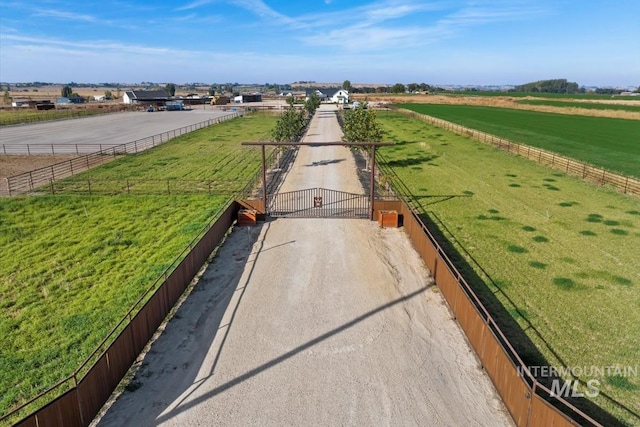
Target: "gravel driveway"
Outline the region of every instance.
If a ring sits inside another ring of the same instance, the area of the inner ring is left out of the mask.
[[[189,296],[146,355],[127,390],[121,394],[98,423],[102,426],[334,425],[513,426],[504,407],[434,285],[426,268],[401,229],[380,229],[374,221],[349,219],[276,219],[255,227],[234,229]],[[350,150],[343,147],[302,147],[281,191],[318,186],[345,191],[361,191]],[[317,113],[308,132],[308,140],[339,140],[340,130],[331,107],[323,106]]]

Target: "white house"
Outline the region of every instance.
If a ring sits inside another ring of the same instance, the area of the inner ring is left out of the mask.
[[[349,101],[349,92],[343,89],[341,89],[336,92],[330,97],[330,101],[339,104],[347,104]]]

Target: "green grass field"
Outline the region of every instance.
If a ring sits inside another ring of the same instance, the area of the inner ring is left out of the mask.
[[[266,114],[253,114],[238,120],[227,121],[205,129],[176,138],[162,145],[160,150],[153,150],[105,164],[99,168],[91,169],[53,185],[56,192],[88,192],[88,180],[92,181],[91,187],[94,192],[121,192],[128,179],[131,184],[131,192],[136,193],[148,191],[152,193],[166,192],[167,186],[166,180],[175,181],[185,181],[182,185],[185,192],[189,190],[189,181],[210,180],[213,194],[222,194],[231,195],[240,190],[251,176],[259,170],[261,154],[258,147],[241,146],[238,142],[268,139],[270,128],[274,126],[276,118]],[[206,185],[202,192],[208,192]],[[144,182],[149,180],[158,182]]]
[[[466,96],[489,97],[511,97],[518,98],[531,97],[552,99],[599,100],[609,100],[613,99],[620,100],[628,100],[640,102],[639,98],[635,96],[629,96],[597,94],[592,93],[576,94],[552,93],[515,92],[489,91],[450,91],[445,92],[438,92],[437,95]]]
[[[597,110],[610,110],[623,111],[640,112],[640,100],[637,105],[629,105],[611,104],[603,103],[581,102],[546,100],[518,100],[517,102],[520,104],[549,106],[565,108],[577,108]]]
[[[454,105],[418,104],[400,104],[399,107],[436,117],[520,143],[547,150],[612,171],[640,178],[640,121],[634,120],[568,115],[500,108]]]
[[[640,201],[581,181],[496,149],[407,117],[389,112],[381,112],[378,117],[385,133],[384,140],[396,142],[396,146],[380,149],[382,165],[392,166],[410,190],[412,198],[437,226],[459,254],[455,259],[460,269],[466,271],[476,289],[507,326],[517,320],[526,337],[516,331],[510,334],[527,363],[541,364],[534,346],[554,366],[636,366],[640,364],[640,275]],[[640,413],[640,378],[614,377],[602,378],[602,390]]]
[[[206,177],[228,183],[234,187],[222,195],[118,196],[97,197],[65,195],[11,198],[0,198],[0,355],[0,416],[6,414],[11,408],[44,390],[74,372],[142,294],[176,258],[220,208],[228,202],[230,193],[244,185],[259,167],[259,156],[255,151],[238,145],[241,141],[258,139],[267,134],[276,122],[275,116],[255,115],[229,121],[183,136],[149,151],[117,160],[87,173],[93,177],[125,179],[129,177],[166,178]]]

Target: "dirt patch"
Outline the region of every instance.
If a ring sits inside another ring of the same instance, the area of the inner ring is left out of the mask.
[[[13,176],[57,163],[74,158],[75,156],[26,156],[19,155],[15,156],[0,156],[0,196],[4,196],[8,195],[8,189],[7,178]]]
[[[0,179],[3,179],[40,168],[48,166],[77,157],[76,155],[68,156],[51,156],[47,155],[39,156],[15,156],[0,156]]]
[[[586,116],[616,118],[635,120],[640,120],[640,113],[629,111],[607,110],[590,109],[575,107],[561,107],[538,105],[522,104],[517,101],[527,100],[546,99],[533,97],[519,98],[506,96],[502,97],[464,96],[434,95],[414,95],[410,96],[402,95],[375,95],[367,94],[365,95],[355,95],[353,99],[364,101],[365,99],[369,102],[377,104],[392,103],[423,103],[457,105],[486,106],[553,113],[558,114],[581,115]],[[612,104],[627,105],[635,101],[613,100],[594,101],[594,102]],[[554,101],[573,102],[584,102],[583,100],[567,99],[554,99]],[[630,105],[639,105],[636,103]]]

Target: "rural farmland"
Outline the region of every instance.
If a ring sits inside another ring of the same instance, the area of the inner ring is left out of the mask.
[[[509,109],[475,106],[424,104],[402,104],[398,107],[410,109],[419,113],[429,115],[459,124],[469,128],[485,132],[516,142],[558,153],[608,170],[635,177],[640,177],[640,150],[638,146],[638,135],[640,135],[640,120],[634,120],[568,115]]]

